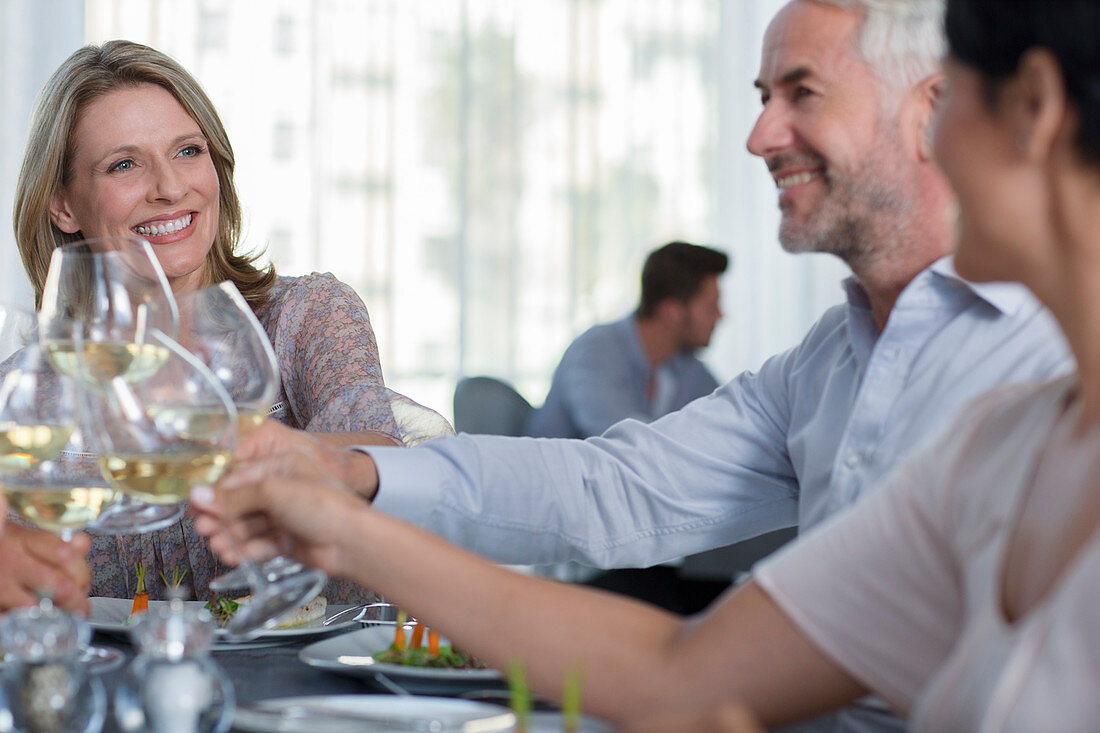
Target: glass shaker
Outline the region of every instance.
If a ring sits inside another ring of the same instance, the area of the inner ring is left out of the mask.
[[[102,728],[106,712],[106,695],[102,682],[90,674],[80,658],[91,637],[91,629],[83,620],[55,608],[49,598],[42,598],[38,606],[13,610],[0,617],[0,643],[4,652],[3,663],[0,667],[5,698],[0,706],[0,732],[41,733],[95,733]]]
[[[152,608],[135,622],[130,636],[138,654],[118,688],[114,697],[116,719],[121,730],[126,732],[187,733],[222,733],[230,729],[234,708],[234,691],[228,677],[213,661],[209,653],[215,637],[215,625],[208,612],[196,604],[187,604],[177,595],[169,603]]]

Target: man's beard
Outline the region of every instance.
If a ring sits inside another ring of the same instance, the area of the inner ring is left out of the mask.
[[[901,143],[896,130],[890,131],[879,129],[875,146],[867,151],[858,168],[850,174],[837,174],[826,167],[823,181],[827,192],[820,205],[801,220],[796,221],[784,213],[780,224],[779,239],[784,250],[791,253],[818,252],[833,254],[851,266],[871,256],[888,254],[897,243],[890,238],[904,227],[913,208],[904,193],[904,185],[897,175],[903,163],[900,159]]]

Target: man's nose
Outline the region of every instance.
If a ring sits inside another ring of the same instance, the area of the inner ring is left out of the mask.
[[[783,105],[780,101],[774,100],[765,105],[757,119],[745,145],[751,154],[765,158],[790,146],[794,138],[788,114]]]

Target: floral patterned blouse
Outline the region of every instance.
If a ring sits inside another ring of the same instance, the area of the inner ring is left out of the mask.
[[[413,427],[399,430],[392,405],[417,405],[385,387],[375,339],[365,305],[353,290],[330,274],[313,274],[305,277],[279,277],[267,303],[255,313],[273,344],[282,377],[282,390],[270,417],[287,425],[313,432],[377,430],[409,444],[420,440]],[[88,560],[92,572],[92,596],[132,597],[136,581],[134,569],[139,561],[147,570],[147,589],[152,600],[165,596],[161,573],[171,579],[174,570],[188,572],[184,583],[192,588],[195,599],[210,599],[209,580],[229,569],[216,559],[204,538],[195,533],[192,518],[186,517],[164,530],[134,535],[107,535],[92,533],[92,547]],[[331,580],[323,593],[331,603],[358,603],[377,599],[373,593],[344,580]]]

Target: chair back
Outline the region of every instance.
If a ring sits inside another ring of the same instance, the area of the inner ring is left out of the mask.
[[[457,432],[514,436],[524,436],[524,425],[532,407],[510,384],[492,377],[476,376],[461,379],[456,386],[453,402],[454,412],[454,427]]]

